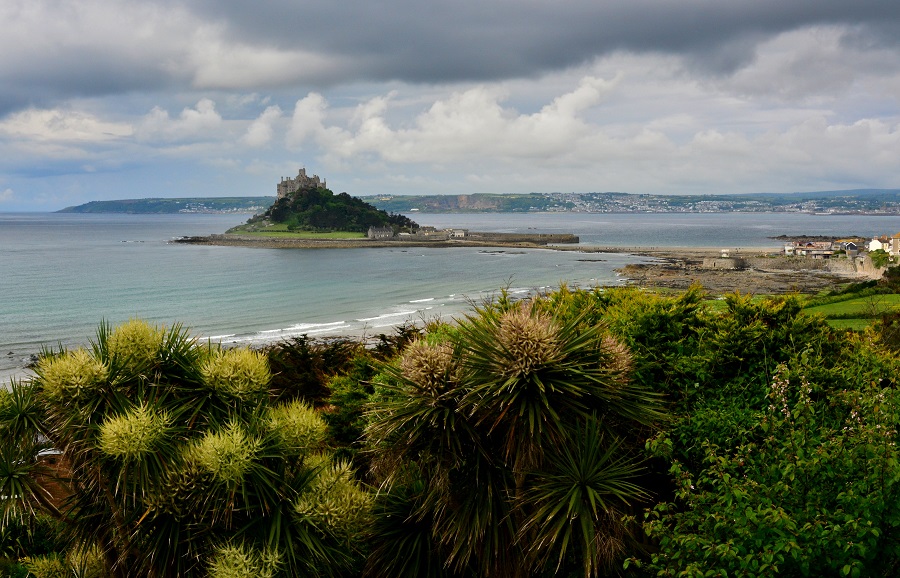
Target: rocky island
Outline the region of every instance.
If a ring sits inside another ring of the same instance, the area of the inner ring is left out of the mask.
[[[433,227],[422,227],[404,215],[388,213],[346,193],[335,194],[326,187],[326,182],[317,175],[308,175],[302,167],[295,178],[282,178],[276,187],[277,196],[275,202],[264,212],[249,219],[246,224],[235,227],[223,234],[200,237],[183,237],[173,241],[179,243],[274,248],[362,248],[406,246],[444,247],[448,246],[541,247],[553,244],[571,244],[580,242],[574,234],[530,234],[482,232],[473,232],[466,229],[448,229],[438,230]]]

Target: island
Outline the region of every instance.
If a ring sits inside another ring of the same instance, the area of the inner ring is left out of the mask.
[[[408,246],[445,247],[449,246],[542,247],[553,244],[575,244],[580,240],[575,234],[529,234],[486,232],[475,232],[460,228],[438,229],[420,225],[404,215],[386,212],[346,193],[335,194],[326,187],[326,182],[317,175],[308,175],[302,167],[295,178],[282,178],[276,187],[277,196],[273,204],[261,214],[255,215],[245,223],[220,234],[198,237],[181,237],[172,242],[181,243],[274,248],[360,248]]]
[[[388,212],[347,193],[334,194],[318,175],[308,175],[302,167],[295,178],[282,178],[276,187],[276,199],[268,209],[222,234],[174,239],[175,243],[271,248],[322,248],[465,247],[540,248],[587,253],[624,253],[653,258],[647,261],[627,265],[617,270],[625,283],[649,288],[683,290],[698,284],[715,293],[737,291],[756,294],[811,293],[830,289],[852,280],[881,278],[887,264],[873,259],[872,255],[894,259],[900,249],[900,232],[895,238],[871,239],[855,236],[838,239],[813,237],[773,237],[773,246],[769,248],[721,250],[691,247],[607,247],[579,245],[579,238],[573,234],[532,234],[481,232],[460,228],[439,229],[420,225],[406,216]],[[455,203],[464,202],[457,196]]]

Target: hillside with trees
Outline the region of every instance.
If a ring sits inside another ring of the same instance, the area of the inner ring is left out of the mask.
[[[248,220],[247,225],[251,227],[272,224],[282,225],[289,231],[343,231],[365,233],[371,227],[392,227],[396,230],[416,228],[417,224],[403,215],[388,213],[346,193],[335,194],[327,188],[306,188],[277,199],[265,212]]]

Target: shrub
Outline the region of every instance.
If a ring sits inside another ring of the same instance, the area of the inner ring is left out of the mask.
[[[163,329],[133,320],[116,329],[102,325],[91,350],[46,352],[38,363],[34,380],[16,384],[0,405],[0,429],[4,434],[2,453],[16,469],[0,470],[0,492],[5,512],[44,511],[56,517],[72,542],[65,562],[62,557],[33,558],[27,565],[36,576],[98,566],[114,577],[129,575],[184,576],[204,575],[209,569],[226,576],[229,558],[216,553],[222,544],[236,544],[252,557],[271,555],[279,560],[273,576],[336,574],[359,556],[359,545],[347,536],[357,532],[360,517],[365,516],[369,498],[354,480],[336,474],[323,443],[325,424],[302,402],[271,405],[277,396],[269,390],[270,373],[265,356],[257,352],[200,345],[181,328]],[[70,478],[52,479],[34,453],[45,442],[61,451],[60,462]],[[329,524],[323,524],[298,510],[298,503],[328,503]],[[63,495],[51,500],[46,491],[51,482]],[[89,556],[95,547],[105,556]]]

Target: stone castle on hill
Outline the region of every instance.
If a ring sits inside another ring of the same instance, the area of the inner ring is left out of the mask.
[[[301,168],[295,178],[288,178],[282,177],[280,182],[277,185],[277,198],[279,199],[291,194],[302,188],[326,188],[326,181],[317,175],[307,176],[305,168]]]

